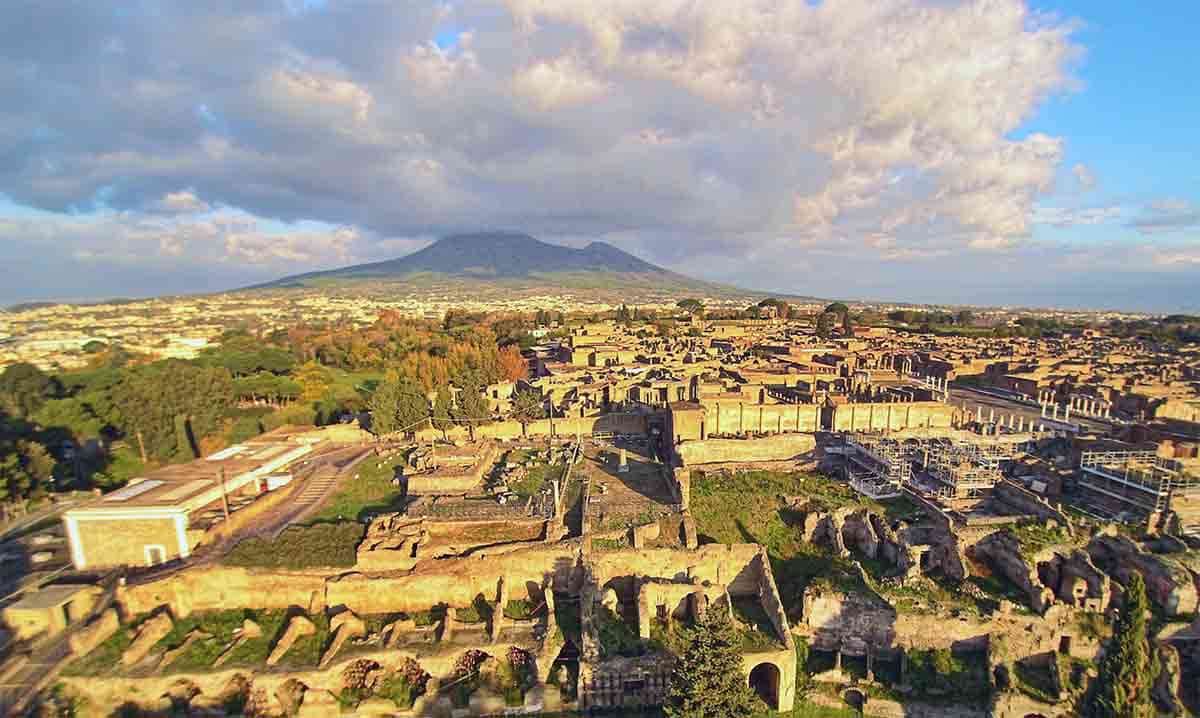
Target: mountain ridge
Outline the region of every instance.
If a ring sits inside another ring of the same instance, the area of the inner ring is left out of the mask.
[[[305,287],[342,282],[384,281],[401,282],[418,275],[433,275],[478,280],[520,280],[552,282],[555,275],[570,275],[575,285],[593,278],[598,286],[611,287],[624,281],[640,284],[661,283],[665,289],[733,291],[745,292],[736,288],[691,278],[646,261],[603,241],[593,241],[581,248],[552,244],[519,232],[476,232],[446,236],[419,250],[398,258],[294,275],[252,286],[246,289]]]

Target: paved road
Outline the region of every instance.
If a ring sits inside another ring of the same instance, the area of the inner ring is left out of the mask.
[[[965,403],[972,416],[978,406],[982,406],[984,419],[988,419],[991,410],[995,409],[997,420],[1002,416],[1024,417],[1027,423],[1031,420],[1036,422],[1045,420],[1041,417],[1040,407],[1030,405],[979,391],[973,388],[951,384],[950,404],[960,407]],[[1111,427],[1110,423],[1084,418],[1072,413],[1071,423],[1080,425],[1088,431],[1106,433]],[[1060,420],[1064,414],[1060,409]]]

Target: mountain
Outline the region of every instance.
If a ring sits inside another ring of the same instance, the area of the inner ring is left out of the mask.
[[[507,286],[556,285],[579,289],[590,288],[614,289],[623,286],[653,287],[664,290],[743,293],[736,289],[692,279],[640,259],[611,245],[597,241],[580,248],[550,244],[525,234],[492,232],[449,236],[409,255],[391,260],[295,275],[250,288],[319,287],[360,283],[428,283],[433,279],[442,279],[501,283]]]

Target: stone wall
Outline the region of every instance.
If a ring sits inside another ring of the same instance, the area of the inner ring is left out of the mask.
[[[999,481],[993,488],[991,497],[1016,513],[1035,516],[1042,521],[1052,519],[1070,531],[1071,523],[1068,517],[1061,511],[1053,507],[1045,499],[1017,484],[1008,480]]]
[[[820,430],[820,404],[762,404],[726,399],[703,399],[701,403],[706,409],[706,433],[710,435],[742,434],[748,432],[763,433],[812,432]]]
[[[475,427],[475,437],[510,440],[526,437],[555,437],[570,438],[577,434],[588,435],[600,433],[644,435],[646,431],[646,413],[611,413],[598,416],[548,419],[531,422],[523,428],[519,422],[512,420],[499,421]],[[416,433],[418,440],[442,439],[443,431],[426,428]],[[453,427],[444,434],[453,441],[465,439],[470,435],[465,427]]]
[[[815,437],[811,434],[797,434],[793,433],[748,439],[709,439],[702,441],[685,441],[675,448],[680,459],[685,466],[702,464],[792,460],[815,451],[816,444]]]
[[[846,431],[899,430],[921,428],[951,428],[955,411],[952,405],[939,402],[914,402],[910,403],[881,403],[845,404],[837,406],[834,414],[833,427],[834,431]]]
[[[164,549],[164,561],[180,557],[179,535],[175,518],[169,516],[162,518],[115,519],[95,518],[69,518],[63,520],[75,522],[80,546],[83,553],[84,565],[76,568],[94,569],[117,566],[147,566],[146,546],[158,546]]]

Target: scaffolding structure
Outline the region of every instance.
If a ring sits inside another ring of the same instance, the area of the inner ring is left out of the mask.
[[[1153,451],[1097,451],[1083,453],[1080,462],[1081,473],[1078,486],[1088,493],[1093,510],[1105,510],[1109,518],[1119,518],[1123,512],[1140,518],[1167,511],[1174,501],[1200,501],[1200,477],[1185,472],[1176,460],[1159,456]]]
[[[848,482],[859,493],[874,499],[889,498],[899,496],[904,485],[910,483],[913,455],[913,444],[866,432],[854,432],[847,436],[847,444],[851,450],[846,455],[845,469]]]
[[[1003,477],[1001,463],[1013,458],[1014,444],[991,441],[959,441],[945,439],[929,441],[922,449],[922,458],[926,473],[934,482],[934,495],[944,499],[961,499],[978,498],[987,494]]]

